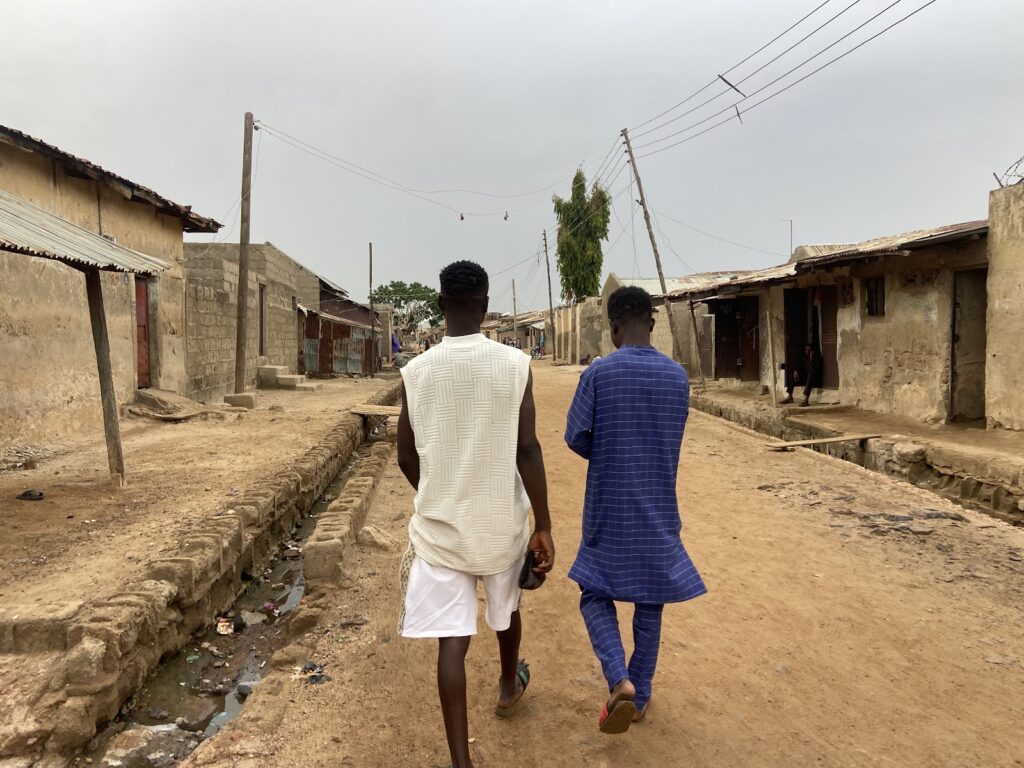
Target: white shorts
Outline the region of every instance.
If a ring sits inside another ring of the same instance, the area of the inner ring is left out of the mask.
[[[477,583],[482,581],[486,597],[486,622],[491,629],[501,632],[509,628],[512,614],[519,608],[521,590],[517,583],[522,564],[517,564],[502,573],[480,577],[430,564],[416,556],[411,563],[405,596],[404,615],[401,631],[403,638],[424,638],[459,637],[475,635],[477,631]]]

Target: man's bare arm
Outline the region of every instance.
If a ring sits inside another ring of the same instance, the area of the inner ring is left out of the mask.
[[[537,560],[537,565],[534,570],[541,572],[550,571],[554,562],[555,550],[551,533],[551,524],[547,492],[546,477],[541,447],[536,435],[536,410],[533,395],[533,379],[531,371],[520,410],[517,455],[517,467],[530,500],[535,520],[534,532],[529,544],[529,549],[533,551]]]
[[[403,381],[402,398],[402,407],[398,423],[398,437],[397,446],[399,467],[414,489],[418,490],[420,475],[420,459],[415,443],[415,438],[409,415],[405,388]]]

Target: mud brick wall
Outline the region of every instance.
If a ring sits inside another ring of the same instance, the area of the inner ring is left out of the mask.
[[[0,652],[64,653],[54,661],[52,677],[24,718],[4,730],[0,739],[0,759],[29,756],[55,765],[93,738],[97,725],[111,719],[163,658],[183,648],[195,632],[211,624],[218,614],[228,609],[253,575],[260,573],[280,541],[288,537],[301,516],[309,511],[379,420],[350,415],[345,416],[326,437],[276,475],[265,480],[207,519],[199,528],[181,539],[176,556],[148,562],[143,578],[125,585],[116,597],[90,604],[49,623],[42,633],[38,627],[16,627],[15,618],[0,620]],[[368,399],[372,404],[391,405],[400,399],[401,385],[397,382]],[[32,641],[32,648],[18,646],[18,638]],[[355,477],[353,488],[368,480]]]
[[[238,270],[238,246],[234,244],[214,244],[189,243],[184,246],[187,278],[186,303],[188,397],[203,401],[219,401],[234,388],[234,354],[236,331]],[[264,364],[286,366],[290,372],[296,372],[300,350],[297,303],[315,307],[319,301],[319,285],[317,277],[271,244],[251,246],[247,311],[246,387],[255,387],[257,365]],[[263,287],[265,355],[259,354],[260,322],[259,306],[261,285]]]

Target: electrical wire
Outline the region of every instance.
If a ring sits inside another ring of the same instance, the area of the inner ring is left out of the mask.
[[[851,54],[860,48],[916,15],[935,2],[936,0],[929,1],[838,56],[830,60],[786,86],[742,110],[737,109],[739,104],[769,88],[811,61],[826,50],[847,37],[850,33],[779,77],[740,100],[715,114],[688,127],[662,138],[638,146],[633,149],[652,146],[679,135],[707,122],[733,109],[739,110],[738,112],[696,134],[664,147],[639,155],[638,158],[647,157],[680,145],[731,121],[782,94],[821,71]],[[860,28],[903,0],[895,1],[859,27]]]
[[[796,22],[736,64],[724,71],[723,75],[727,75],[769,47],[802,23],[832,0],[826,0],[802,17]],[[636,130],[670,113],[679,107],[688,102],[715,84],[721,81],[716,77],[704,86],[670,108],[635,126],[631,130]],[[722,92],[728,92],[728,88]]]
[[[774,63],[808,39],[819,32],[855,6],[859,4],[863,0],[854,0],[851,3],[785,50],[746,76],[741,80],[738,81],[737,85],[742,84],[761,72],[769,66]],[[711,98],[706,100],[700,104],[658,125],[641,132],[632,137],[635,139],[643,137],[679,120],[697,111],[708,104],[729,93],[733,90],[731,87],[726,87],[720,92]],[[903,0],[897,0],[898,3]],[[728,110],[729,106],[724,109]],[[803,63],[807,63],[808,59]]]
[[[393,179],[314,146],[310,143],[289,134],[262,121],[257,121],[261,127],[267,129],[272,135],[276,134],[277,138],[284,137],[311,150],[326,156],[333,160],[373,176],[405,191],[415,193],[427,195],[438,194],[468,194],[500,199],[512,199],[531,196],[550,191],[571,177],[564,177],[552,184],[536,189],[524,192],[508,194],[489,192],[463,188],[441,189],[422,189],[403,184]]]
[[[691,230],[709,238],[719,241],[744,249],[764,254],[785,258],[785,254],[755,247],[741,243],[716,235],[693,226],[662,212],[658,211],[655,215],[663,217],[672,222],[687,229]],[[661,230],[659,225],[659,232]]]

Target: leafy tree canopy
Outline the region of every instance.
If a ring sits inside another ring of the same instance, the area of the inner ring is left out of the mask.
[[[438,292],[433,289],[418,282],[408,283],[401,281],[393,281],[375,289],[370,296],[374,304],[392,304],[395,308],[394,324],[400,334],[411,334],[424,320],[432,326],[440,325],[442,318],[438,302]]]
[[[601,240],[607,240],[611,209],[611,198],[607,191],[595,183],[589,195],[584,170],[578,169],[573,179],[571,195],[567,200],[555,195],[552,200],[559,224],[557,238],[557,263],[561,279],[562,298],[572,303],[577,303],[589,296],[596,296],[600,291],[600,279],[603,262]]]

